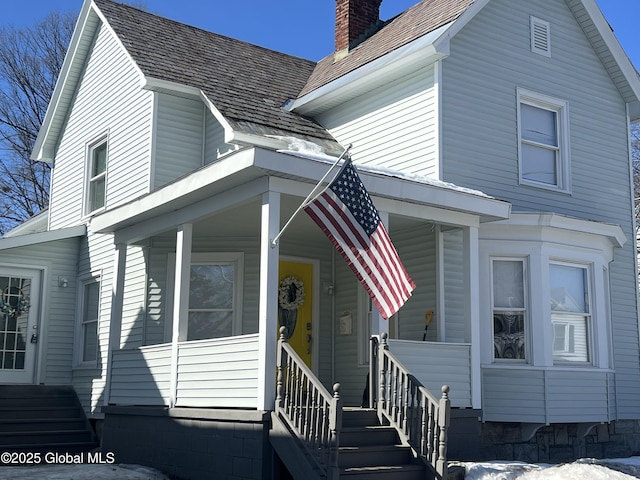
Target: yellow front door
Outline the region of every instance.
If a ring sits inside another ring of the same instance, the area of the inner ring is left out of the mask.
[[[312,348],[313,340],[312,336],[313,288],[313,264],[285,260],[279,262],[279,331],[281,326],[285,326],[287,330],[288,341],[309,368],[312,368]]]

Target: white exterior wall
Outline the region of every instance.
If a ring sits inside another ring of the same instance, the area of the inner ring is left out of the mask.
[[[205,113],[203,102],[162,93],[157,93],[156,119],[154,131],[155,159],[153,165],[153,189],[158,188],[203,166],[204,148]]]
[[[628,145],[625,104],[565,3],[548,0],[512,3],[505,0],[496,0],[489,3],[451,42],[451,55],[442,62],[443,180],[482,191],[513,203],[513,211],[535,211],[552,212],[621,225],[628,240],[624,248],[616,250],[610,273],[612,339],[615,374],[616,406],[619,418],[637,418],[640,414],[640,375],[636,294]],[[518,142],[516,116],[518,87],[568,101],[571,162],[570,194],[518,185]],[[531,53],[529,46],[529,15],[551,22],[551,58]],[[589,381],[579,388],[586,395],[590,394]],[[488,372],[484,377],[485,400],[490,378]],[[534,414],[532,409],[517,417],[521,421]],[[513,397],[508,405],[516,405],[520,400]],[[571,371],[559,375],[569,379]],[[551,412],[548,418],[559,419]],[[534,380],[534,372],[526,372]]]
[[[110,208],[148,192],[148,184],[153,93],[141,90],[141,78],[139,72],[120,45],[103,25],[98,31],[94,46],[89,56],[55,156],[55,164],[53,169],[50,206],[50,228],[55,229],[80,223],[83,217],[83,199],[87,145],[108,134],[108,156],[106,204]]]
[[[79,238],[72,238],[0,251],[0,264],[11,267],[12,265],[37,269],[42,269],[42,301],[46,303],[46,308],[42,308],[42,304],[38,304],[40,311],[38,330],[39,345],[37,383],[54,384],[70,384],[75,323],[76,284],[75,280],[78,258]],[[58,277],[66,278],[68,282],[67,288],[59,287]]]
[[[431,65],[421,68],[381,87],[360,96],[316,117],[317,121],[328,129],[335,138],[343,145],[353,144],[351,154],[355,163],[385,167],[410,173],[437,177],[439,168],[438,158],[436,94],[435,68]]]

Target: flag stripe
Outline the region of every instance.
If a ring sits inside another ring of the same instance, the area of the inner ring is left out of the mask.
[[[380,276],[380,269],[373,259],[361,254],[359,250],[354,244],[358,236],[348,226],[345,232],[345,226],[340,216],[335,216],[328,213],[324,202],[320,201],[308,207],[311,211],[307,210],[310,215],[323,230],[343,256],[354,273],[363,284],[370,295],[384,298],[385,302],[395,304],[398,300],[388,288],[389,284]]]
[[[371,275],[375,275],[378,280],[377,285],[379,284],[386,293],[386,300],[395,304],[399,302],[402,295],[393,279],[388,278],[388,270],[390,266],[386,260],[385,252],[380,250],[381,246],[378,237],[375,233],[369,238],[360,226],[353,218],[348,209],[341,208],[338,197],[331,191],[326,191],[322,200],[327,202],[329,208],[338,214],[332,217],[328,214],[328,218],[340,218],[359,240],[359,245],[352,241],[351,249],[356,255],[360,255],[359,259],[366,263],[368,267],[367,272]],[[346,241],[345,236],[341,237]],[[323,204],[321,200],[320,205]]]
[[[367,291],[376,307],[384,318],[388,318],[400,308],[411,295],[415,285],[407,273],[370,197],[351,163],[348,159],[336,177],[324,191],[305,206],[304,210],[323,231],[343,257],[353,272]]]

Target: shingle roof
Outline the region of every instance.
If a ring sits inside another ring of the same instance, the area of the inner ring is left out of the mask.
[[[392,51],[397,49],[426,34],[456,19],[473,4],[475,0],[422,0],[417,4],[387,22],[372,36],[364,41],[350,52],[347,56],[338,61],[334,61],[334,54],[327,56],[318,63],[299,96],[302,96]]]
[[[271,50],[173,21],[111,0],[95,0],[95,3],[145,76],[200,88],[236,130],[249,133],[308,136],[333,141],[329,133],[313,121],[294,113],[285,111],[281,107],[285,101],[298,95],[315,66],[314,62]]]

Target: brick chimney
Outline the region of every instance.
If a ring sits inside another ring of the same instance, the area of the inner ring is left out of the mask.
[[[358,43],[364,39],[365,35],[371,31],[378,25],[379,19],[379,11],[382,0],[336,0],[335,50],[337,54],[342,52],[345,54]]]

